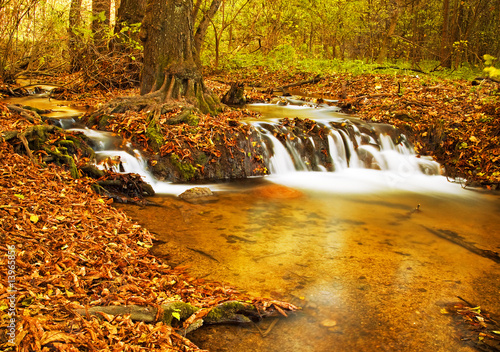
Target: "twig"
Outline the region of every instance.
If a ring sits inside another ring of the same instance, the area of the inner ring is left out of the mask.
[[[477,306],[473,304],[463,298],[459,296],[456,297],[466,303],[469,307],[472,307],[470,308]]]
[[[203,251],[189,247],[185,247],[188,249],[195,252],[207,257],[210,259],[214,260],[214,261],[218,262],[220,261],[216,259],[216,258],[209,254]]]
[[[263,338],[267,337],[275,326],[279,320],[280,318],[278,317],[274,319],[266,330],[267,331],[262,331],[259,327],[258,325],[255,325],[259,332]]]
[[[500,263],[500,257],[499,253],[490,250],[478,248],[474,243],[465,241],[463,237],[454,232],[449,230],[445,230],[441,229],[437,230],[432,229],[425,226],[421,226],[428,231],[440,237],[458,245],[471,252],[478,255],[492,260],[497,263]]]
[[[35,162],[35,160],[31,151],[29,147],[29,145],[26,138],[24,134],[19,134],[18,137],[21,141],[23,144],[30,159],[34,162]]]

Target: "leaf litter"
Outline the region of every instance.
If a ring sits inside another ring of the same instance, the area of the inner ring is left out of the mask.
[[[200,351],[200,349],[183,336],[182,332],[162,322],[150,324],[131,320],[129,315],[113,316],[102,313],[97,316],[75,314],[75,309],[88,309],[95,306],[126,305],[138,305],[156,307],[169,302],[181,301],[199,308],[211,309],[221,303],[235,300],[250,302],[261,312],[295,310],[296,306],[268,299],[247,297],[230,286],[189,276],[183,268],[174,268],[149,253],[154,237],[148,230],[130,220],[124,213],[109,205],[111,199],[103,198],[92,190],[93,180],[86,178],[74,179],[69,172],[53,164],[43,167],[14,152],[12,146],[0,138],[0,265],[7,267],[9,247],[15,246],[15,270],[16,346],[10,344],[5,333],[11,317],[7,312],[9,294],[13,294],[4,273],[0,285],[0,349],[7,351],[78,351],[85,350],[116,351],[120,350],[135,351],[146,349],[150,351]],[[11,114],[1,103],[0,131],[7,131],[32,125],[21,116]]]

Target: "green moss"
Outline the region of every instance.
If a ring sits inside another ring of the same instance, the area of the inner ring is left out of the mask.
[[[106,115],[102,115],[99,119],[98,124],[99,128],[103,129],[108,126],[109,121],[112,117],[113,116]]]
[[[67,150],[65,147],[55,148],[57,147],[52,148],[44,146],[42,149],[50,155],[54,156],[58,162],[59,165],[66,165],[69,169],[71,176],[76,179],[81,178],[77,167],[73,157],[67,154]]]
[[[197,172],[197,168],[191,164],[181,161],[178,155],[174,154],[170,155],[170,160],[172,163],[178,170],[183,181],[188,181],[195,177],[195,176]]]
[[[236,320],[240,322],[249,322],[251,321],[240,313],[252,311],[256,312],[256,308],[251,305],[236,301],[229,301],[222,304],[218,306],[213,308],[210,312],[204,319],[205,322],[209,324],[212,323],[220,323],[234,321]]]
[[[198,125],[200,120],[198,116],[194,114],[190,114],[187,119],[187,121],[186,121],[188,125],[193,126],[193,127]]]
[[[209,113],[213,113],[213,111],[211,111],[210,107],[207,103],[204,98],[204,95],[201,89],[197,91],[196,98],[198,103],[198,107],[201,111],[201,112],[205,114]]]
[[[186,109],[185,109],[180,113],[176,116],[171,118],[167,121],[167,124],[172,125],[183,123],[185,123],[193,127],[198,126],[200,118],[195,114],[194,114],[192,109],[188,108]]]
[[[213,95],[209,94],[205,94],[204,97],[207,104],[210,110],[210,113],[216,114],[216,113],[220,112],[220,101],[218,104],[215,100]]]
[[[163,313],[162,321],[166,324],[171,325],[177,323],[190,317],[194,313],[200,309],[195,307],[190,304],[182,302],[175,302],[167,305],[162,305]],[[180,320],[177,319],[180,318]]]
[[[196,165],[201,165],[203,166],[207,164],[209,159],[207,155],[203,152],[198,152],[195,156],[194,161]]]
[[[164,143],[164,139],[160,128],[156,122],[155,120],[151,119],[146,130],[146,135],[148,139],[150,147],[156,152],[160,152],[159,151],[161,147]]]

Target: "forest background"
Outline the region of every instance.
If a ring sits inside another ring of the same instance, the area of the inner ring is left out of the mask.
[[[265,66],[272,70],[331,71],[363,72],[388,63],[392,66],[429,72],[445,71],[449,77],[472,77],[484,67],[484,55],[500,57],[500,2],[493,0],[474,0],[470,1],[450,0],[360,0],[356,1],[336,0],[279,0],[275,1],[251,0],[195,0],[192,15],[198,29],[195,39],[204,67],[216,70],[225,70]],[[140,66],[142,45],[138,37],[146,4],[146,0],[90,0],[0,0],[0,76],[6,82],[27,70],[49,72],[72,72],[83,69],[88,76],[106,85],[117,83],[111,79],[112,74],[132,69],[135,63]],[[139,77],[131,75],[118,83],[136,84]],[[111,42],[121,45],[107,45]]]

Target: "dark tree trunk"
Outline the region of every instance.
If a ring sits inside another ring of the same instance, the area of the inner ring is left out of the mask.
[[[199,24],[194,37],[194,41],[195,49],[199,56],[201,50],[202,44],[210,23],[222,3],[222,0],[213,0],[211,5],[207,12],[203,16]]]
[[[110,22],[111,0],[92,0],[92,11],[93,17],[92,26],[92,30],[94,37],[94,43],[96,47],[99,52],[104,53],[107,51],[108,38],[108,34]]]
[[[144,17],[146,9],[146,0],[122,0],[118,9],[116,18],[115,33],[120,33],[121,29],[126,27],[129,28],[125,33],[131,40],[139,41],[139,35],[132,30],[131,25],[141,23]]]
[[[192,16],[193,8],[193,0],[148,0],[146,11],[141,30],[141,39],[144,44],[144,63],[141,81],[141,95],[156,92],[164,102],[173,99],[183,99],[199,108],[204,112],[213,112],[218,106],[212,95],[208,93],[203,81],[199,60],[194,45],[193,22]]]
[[[70,58],[70,72],[75,72],[81,69],[81,36],[79,33],[79,28],[81,25],[81,14],[82,0],[72,0],[71,2],[69,16],[68,41],[68,47]]]

